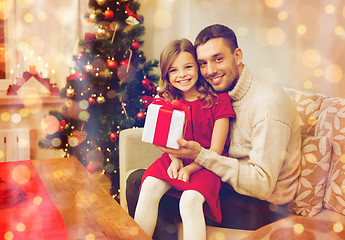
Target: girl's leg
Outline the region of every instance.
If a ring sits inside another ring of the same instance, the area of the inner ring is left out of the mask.
[[[142,185],[135,213],[134,219],[139,225],[148,235],[152,237],[156,225],[158,214],[158,210],[159,204],[161,197],[172,187],[162,180],[149,176],[144,180]]]
[[[194,240],[206,240],[206,228],[203,210],[203,204],[205,200],[202,194],[194,190],[187,190],[182,193],[180,201],[180,212],[182,220],[183,226],[183,239]]]

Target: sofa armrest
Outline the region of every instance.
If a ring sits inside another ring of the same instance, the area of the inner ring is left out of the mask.
[[[127,129],[121,131],[119,135],[119,160],[120,182],[120,203],[123,208],[127,211],[126,192],[126,182],[127,178],[134,170],[142,168],[146,168],[156,160],[162,153],[158,148],[151,144],[143,142],[141,140],[143,128],[133,128]]]

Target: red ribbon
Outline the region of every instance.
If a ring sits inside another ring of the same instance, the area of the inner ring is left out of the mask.
[[[155,98],[152,103],[152,104],[161,105],[163,106],[159,109],[171,110],[169,111],[177,110],[184,111],[185,113],[185,118],[186,120],[190,120],[191,118],[190,111],[189,107],[180,101],[178,100],[166,100],[162,98]]]
[[[171,121],[173,111],[176,110],[184,111],[185,113],[185,126],[187,122],[187,121],[191,119],[190,110],[188,106],[181,102],[177,100],[171,100],[173,101],[163,99],[161,98],[155,98],[152,104],[161,105],[163,106],[159,109],[159,113],[157,119],[155,133],[153,141],[154,144],[162,146],[166,146],[166,145],[168,138]]]
[[[126,11],[129,16],[131,16],[135,17],[138,21],[142,21],[143,20],[139,17],[141,16],[139,16],[132,11],[130,10],[128,6],[126,6]]]

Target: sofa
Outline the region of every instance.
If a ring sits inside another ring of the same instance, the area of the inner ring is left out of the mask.
[[[295,103],[300,119],[302,143],[301,173],[299,177],[299,184],[297,192],[289,207],[291,214],[287,217],[260,228],[254,231],[212,227],[207,226],[207,239],[223,240],[230,239],[274,239],[285,240],[292,239],[345,239],[345,99],[330,97],[321,94],[289,88],[283,88]],[[120,202],[122,207],[127,210],[125,195],[126,187],[126,180],[130,173],[139,168],[147,168],[162,153],[152,144],[141,142],[142,128],[125,129],[120,132],[119,142],[120,190]],[[179,239],[182,239],[181,228],[180,224],[178,231]]]

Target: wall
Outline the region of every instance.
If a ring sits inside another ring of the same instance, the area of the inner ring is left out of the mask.
[[[219,23],[227,25],[234,29],[238,36],[239,44],[244,52],[244,61],[257,76],[277,83],[283,86],[323,93],[330,96],[345,97],[345,63],[342,59],[342,54],[345,49],[345,0],[249,0],[244,1],[238,0],[140,0],[141,6],[139,13],[145,17],[144,23],[146,28],[144,48],[146,57],[158,59],[162,49],[170,40],[185,37],[193,41],[198,32],[204,27],[210,24]],[[7,43],[11,51],[7,54],[8,64],[8,71],[13,68],[16,73],[16,64],[23,65],[23,54],[29,58],[30,54],[41,57],[42,64],[49,63],[49,75],[55,69],[55,80],[60,88],[64,85],[68,74],[73,63],[72,56],[78,52],[77,46],[79,37],[83,37],[84,31],[92,31],[92,27],[84,19],[84,14],[89,11],[86,0],[63,0],[57,1],[35,0],[7,0],[8,19],[9,25],[7,32],[8,39]]]

